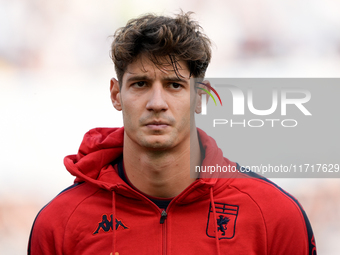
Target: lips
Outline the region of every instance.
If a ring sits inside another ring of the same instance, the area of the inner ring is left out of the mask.
[[[144,125],[168,125],[170,124],[164,121],[159,121],[155,120],[150,122],[149,122],[146,124]]]
[[[162,130],[167,128],[168,126],[169,128],[169,123],[164,121],[163,121],[153,120],[155,121],[151,121],[144,125],[148,128],[152,130]]]

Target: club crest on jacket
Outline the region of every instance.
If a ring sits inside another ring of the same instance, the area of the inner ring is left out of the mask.
[[[217,230],[219,239],[230,239],[234,237],[235,233],[237,216],[238,216],[239,206],[222,203],[215,202],[214,204],[216,215],[214,217],[214,210],[211,204],[210,205],[207,223],[206,233],[208,237],[215,238],[216,236],[216,226],[217,224]],[[215,224],[214,220],[216,221],[216,225]]]

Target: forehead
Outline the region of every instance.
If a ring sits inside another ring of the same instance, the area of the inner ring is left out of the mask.
[[[136,75],[141,75],[153,77],[162,76],[166,75],[167,76],[178,76],[183,79],[190,79],[190,72],[188,66],[186,62],[180,60],[176,61],[173,65],[171,59],[167,56],[157,58],[157,64],[151,61],[149,57],[145,55],[141,55],[134,61],[128,65],[125,72],[123,76],[123,80],[125,80],[124,78]]]

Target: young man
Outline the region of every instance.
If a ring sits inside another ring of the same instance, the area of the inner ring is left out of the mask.
[[[190,82],[190,78],[203,78],[211,56],[210,41],[201,31],[199,25],[190,18],[190,14],[181,14],[173,18],[149,15],[133,20],[116,32],[112,48],[112,55],[118,79],[112,79],[110,89],[113,106],[123,113],[124,128],[99,128],[89,131],[85,136],[77,155],[70,155],[65,158],[65,165],[69,172],[76,176],[75,184],[61,193],[40,211],[34,223],[29,243],[28,254],[55,254],[59,255],[96,254],[118,255],[147,254],[190,255],[205,254],[235,255],[244,254],[299,255],[316,254],[314,238],[306,214],[296,200],[284,191],[264,178],[242,172],[238,165],[225,158],[213,139],[195,126],[194,113],[200,113],[201,92]],[[190,178],[190,159],[194,165],[208,166],[217,164],[237,168],[238,172],[234,173],[228,178]]]

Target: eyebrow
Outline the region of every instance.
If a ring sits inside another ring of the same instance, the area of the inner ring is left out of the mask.
[[[182,82],[186,82],[186,79],[178,77],[179,76],[167,76],[169,77],[164,77],[163,80],[168,81],[173,81]]]
[[[149,77],[145,75],[134,75],[130,77],[127,80],[127,82],[130,82],[140,80],[151,81],[149,80],[153,80],[149,78],[151,77]],[[176,76],[166,76],[168,77],[164,77],[161,79],[165,81],[182,82],[186,82],[186,80]]]

